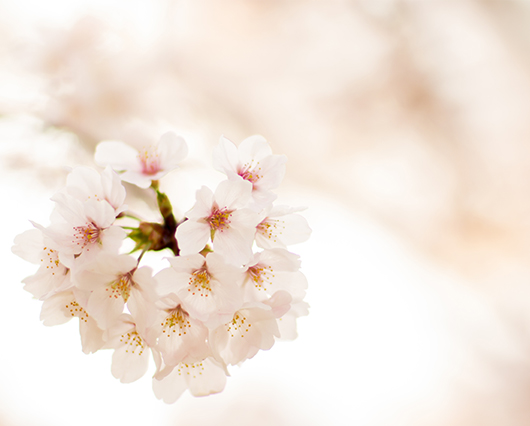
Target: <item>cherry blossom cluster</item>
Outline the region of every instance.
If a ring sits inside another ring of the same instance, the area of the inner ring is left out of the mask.
[[[108,141],[100,143],[96,149],[95,160],[104,170],[81,167],[72,170],[63,189],[51,198],[55,205],[48,227],[33,222],[34,228],[16,236],[13,253],[39,266],[37,272],[23,280],[25,290],[42,301],[41,320],[49,326],[65,323],[73,317],[78,317],[83,352],[90,353],[103,349],[113,349],[111,373],[123,383],[133,382],[147,373],[150,357],[154,360],[153,390],[156,396],[167,403],[175,402],[187,388],[192,395],[200,396],[223,391],[230,366],[239,365],[262,350],[269,350],[278,338],[293,339],[296,335],[296,318],[307,314],[308,306],[304,301],[307,282],[300,269],[300,257],[289,251],[287,246],[308,240],[311,230],[298,209],[273,204],[277,196],[273,191],[281,184],[285,171],[286,156],[273,155],[269,145],[262,136],[251,136],[237,146],[223,136],[214,151],[214,167],[227,176],[214,191],[204,185],[196,193],[196,202],[183,218],[175,218],[170,200],[159,188],[159,181],[187,157],[187,145],[181,137],[169,131],[158,142],[138,150],[122,142]],[[129,212],[126,203],[126,190],[122,182],[127,182],[150,192],[160,211],[160,222],[143,221]],[[145,252],[162,250],[167,254],[168,267],[156,272],[149,266],[141,265]],[[132,240],[134,248],[124,254],[127,239]]]

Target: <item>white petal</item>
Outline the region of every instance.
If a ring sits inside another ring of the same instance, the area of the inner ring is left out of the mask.
[[[213,192],[206,186],[202,186],[196,193],[196,202],[193,208],[186,213],[186,217],[190,219],[194,219],[203,218],[209,217],[212,211],[213,200],[214,196]]]
[[[189,255],[198,253],[204,249],[210,238],[210,228],[207,223],[190,220],[187,221],[179,225],[176,232],[176,236],[181,255]]]
[[[260,168],[258,174],[262,177],[254,183],[255,188],[260,188],[268,190],[276,189],[279,186],[283,179],[285,174],[287,157],[283,155],[271,155],[260,160],[259,167]]]
[[[130,339],[126,344],[116,349],[112,357],[112,362],[111,371],[114,377],[118,379],[123,383],[130,383],[135,381],[142,377],[146,372],[148,368],[149,358],[149,348],[143,347],[137,341]]]
[[[194,396],[204,396],[220,392],[223,390],[226,384],[226,375],[224,369],[218,365],[209,358],[206,358],[201,364],[196,364],[197,373],[191,377],[189,381],[189,387],[190,393]]]
[[[152,384],[154,393],[157,398],[163,400],[165,403],[170,404],[174,403],[184,392],[188,386],[184,378],[175,367],[173,371],[167,376],[160,380],[153,378]]]
[[[249,137],[242,141],[238,148],[240,160],[242,164],[253,161],[259,161],[267,156],[272,155],[272,151],[269,145],[264,137],[260,135],[254,135]]]
[[[214,197],[215,201],[220,208],[234,209],[245,206],[250,201],[252,190],[252,185],[249,181],[241,180],[233,181],[227,180],[220,183],[216,189]]]
[[[239,156],[237,148],[232,142],[223,136],[221,136],[220,141],[218,146],[214,148],[213,159],[213,165],[215,169],[221,172],[225,173],[229,172],[236,173],[238,172],[239,160]]]

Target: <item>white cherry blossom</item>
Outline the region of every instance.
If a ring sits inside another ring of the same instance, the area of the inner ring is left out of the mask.
[[[113,325],[123,312],[126,304],[135,321],[141,327],[151,321],[155,314],[154,303],[156,297],[155,288],[155,282],[152,276],[152,270],[148,266],[137,268],[137,260],[132,256],[124,254],[120,255],[102,253],[96,259],[76,276],[76,286],[88,293],[87,311],[97,320],[100,327],[105,329]]]
[[[212,328],[224,323],[232,317],[234,311],[240,307],[243,301],[241,289],[239,285],[243,277],[241,270],[225,262],[222,256],[216,253],[208,253],[205,257],[200,254],[168,258],[172,267],[160,271],[156,277],[159,284],[159,292],[166,294],[173,293],[179,297],[185,310],[193,317],[205,323],[207,327]]]
[[[114,208],[116,216],[120,213],[126,210],[127,206],[124,204],[126,195],[126,191],[122,184],[119,176],[110,167],[106,167],[101,173],[89,167],[75,167],[68,176],[65,190],[67,194],[82,201],[92,199],[100,201],[105,200]]]
[[[74,317],[79,318],[79,327],[83,352],[88,353],[92,353],[102,348],[104,344],[103,330],[98,327],[97,322],[86,312],[86,301],[83,294],[76,291],[76,289],[71,289],[53,295],[45,300],[42,306],[40,318],[45,326],[52,326],[65,323]]]
[[[157,342],[156,347],[162,356],[165,365],[174,366],[181,362],[193,362],[202,360],[212,353],[207,342],[208,330],[201,322],[192,317],[184,310],[178,297],[173,294],[170,294],[157,302],[158,311],[158,315],[153,325],[148,328],[148,342]]]
[[[16,237],[12,249],[13,252],[25,260],[40,266],[36,273],[22,280],[25,285],[24,289],[32,294],[33,296],[42,300],[54,294],[65,290],[72,286],[70,270],[59,261],[59,253],[50,239],[45,237],[40,229],[32,229],[24,232]]]
[[[266,206],[276,199],[276,195],[271,191],[278,187],[283,179],[285,172],[285,165],[287,158],[283,155],[273,155],[270,146],[262,136],[256,135],[244,139],[237,148],[233,142],[222,136],[219,144],[214,151],[214,167],[218,170],[226,174],[229,179],[234,180],[242,179],[248,181],[252,184],[252,196],[257,208],[262,208]]]
[[[182,137],[176,135],[172,132],[167,132],[162,135],[156,144],[149,144],[138,150],[129,145],[119,141],[106,141],[99,143],[96,149],[95,159],[97,163],[103,166],[108,165],[117,171],[122,172],[121,177],[122,180],[136,185],[142,188],[148,188],[153,180],[158,180],[177,167],[180,162],[187,156],[188,152],[187,144]]]
[[[180,396],[188,389],[193,396],[204,396],[221,392],[224,388],[226,384],[226,373],[223,367],[212,358],[206,358],[204,360],[192,363],[180,363],[173,367],[169,368],[169,372],[164,370],[163,374],[155,374],[153,381],[153,390],[157,398],[162,400],[166,403],[171,404],[177,401]]]
[[[261,303],[249,303],[234,313],[233,317],[230,321],[210,332],[210,343],[215,357],[221,362],[231,365],[235,365],[255,356],[259,350],[269,350],[273,345],[276,337],[280,337],[277,320],[287,312],[290,308],[291,297],[286,291],[278,291],[268,300]]]
[[[250,258],[252,254],[252,246],[259,217],[255,212],[246,207],[251,195],[252,185],[247,181],[242,180],[238,181],[221,181],[214,194],[209,188],[203,187],[197,191],[195,206],[185,214],[188,220],[178,226],[176,234],[182,256],[198,253],[203,250],[207,243],[211,240],[215,251],[221,254],[228,262],[238,266],[245,264]]]
[[[58,193],[51,199],[57,203],[55,221],[47,229],[35,223],[33,224],[51,239],[59,251],[59,256],[61,263],[70,268],[74,268],[74,263],[79,266],[95,259],[100,251],[117,252],[125,236],[125,232],[121,227],[113,225],[116,215],[115,211],[107,201],[100,201],[93,199],[82,201],[62,193]]]
[[[297,318],[303,316],[307,316],[309,313],[309,303],[302,301],[298,301],[300,302],[293,303],[289,311],[280,318],[279,317],[278,323],[280,335],[280,340],[288,340],[288,341],[296,339],[298,335],[297,330]]]
[[[133,319],[129,314],[122,314],[114,326],[107,330],[106,335],[107,342],[105,348],[115,349],[112,359],[111,371],[114,377],[118,379],[123,383],[130,383],[139,379],[147,372],[151,350],[139,332]]]
[[[289,245],[300,243],[308,240],[312,232],[306,219],[297,213],[305,208],[293,208],[285,206],[266,207],[260,215],[262,219],[256,228],[256,233],[255,240],[258,247],[266,249],[275,248],[285,248]]]
[[[247,296],[251,300],[263,300],[267,294],[271,295],[280,290],[285,290],[290,294],[294,302],[301,301],[305,296],[305,291],[307,287],[307,280],[303,273],[299,271],[300,265],[299,256],[284,249],[278,248],[255,253],[252,259],[246,266],[244,286]]]

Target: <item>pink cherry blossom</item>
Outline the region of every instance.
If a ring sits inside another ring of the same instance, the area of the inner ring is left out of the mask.
[[[176,235],[182,255],[194,254],[203,250],[207,243],[211,240],[215,251],[221,254],[228,262],[238,266],[245,264],[250,258],[252,254],[252,246],[255,234],[255,228],[259,221],[258,214],[246,207],[251,195],[252,187],[248,181],[242,180],[238,181],[221,181],[214,194],[209,188],[203,187],[197,191],[195,206],[185,216],[189,219],[177,228]]]
[[[40,318],[46,326],[52,326],[62,324],[75,317],[79,318],[79,329],[81,337],[82,349],[84,353],[92,353],[102,348],[104,344],[103,334],[103,330],[99,328],[96,321],[86,312],[86,298],[74,288],[55,294],[43,301]]]
[[[285,206],[273,206],[265,209],[260,215],[262,219],[256,228],[256,234],[255,238],[257,246],[265,249],[276,248],[287,248],[288,245],[300,243],[308,240],[312,232],[305,218],[297,213],[304,208],[293,208]]]
[[[40,229],[31,229],[17,236],[14,241],[15,245],[12,248],[13,253],[30,262],[39,265],[39,268],[35,274],[22,280],[25,285],[24,289],[29,292],[35,297],[43,300],[52,295],[58,292],[64,291],[72,286],[70,270],[59,261],[59,253],[50,239],[45,237]]]
[[[264,300],[268,295],[272,295],[279,290],[285,290],[290,294],[294,302],[301,301],[305,296],[305,291],[307,287],[307,280],[303,273],[299,271],[300,265],[299,256],[284,249],[278,248],[263,251],[255,254],[252,259],[246,266],[245,278],[244,285],[247,296],[249,300]]]
[[[122,184],[119,176],[109,167],[100,173],[93,169],[88,167],[75,167],[68,176],[65,190],[67,194],[82,201],[92,199],[100,201],[105,200],[114,208],[116,215],[126,210],[127,206],[124,203],[126,195],[126,191]]]
[[[61,263],[72,269],[75,263],[79,267],[94,259],[100,251],[117,252],[125,236],[124,230],[120,227],[113,225],[117,213],[107,201],[100,201],[93,199],[82,201],[62,193],[58,193],[51,199],[57,203],[55,212],[54,221],[49,227],[45,228],[37,224],[33,224],[43,232],[45,236],[51,239],[58,250]]]
[[[163,133],[157,144],[149,144],[138,150],[129,145],[119,141],[105,141],[100,143],[96,149],[95,159],[97,163],[103,166],[109,165],[116,171],[122,172],[121,177],[122,180],[136,185],[142,188],[146,188],[150,186],[152,181],[158,180],[177,167],[180,162],[187,156],[188,150],[186,143],[182,137],[176,135],[172,132]]]
[[[233,143],[225,137],[221,137],[220,142],[214,151],[214,167],[227,175],[229,179],[234,180],[242,179],[248,181],[252,184],[252,196],[257,208],[262,208],[270,204],[277,196],[271,191],[277,188],[283,179],[285,172],[286,157],[282,155],[273,155],[270,146],[262,136],[254,135],[242,141],[238,148]]]
[[[199,361],[210,355],[211,351],[207,342],[208,330],[201,322],[191,316],[184,310],[178,297],[173,294],[170,294],[157,302],[158,316],[154,322],[148,329],[148,342],[157,342],[156,348],[162,356],[165,364],[169,366],[174,366],[181,362],[192,362]]]
[[[176,402],[179,397],[188,389],[193,396],[204,396],[220,392],[223,390],[226,384],[226,373],[223,367],[212,358],[205,358],[204,360],[192,363],[180,363],[175,366],[170,368],[162,369],[163,374],[155,374],[153,381],[153,390],[156,397],[169,404]]]
[[[243,278],[242,271],[238,268],[226,263],[222,256],[216,253],[210,253],[205,257],[199,254],[169,258],[172,267],[160,271],[156,277],[159,283],[159,291],[167,294],[172,293],[178,296],[182,302],[183,308],[193,317],[204,323],[210,328],[215,327],[229,320],[243,302],[241,289],[239,285]]]
[[[112,358],[111,371],[114,377],[118,379],[123,383],[130,383],[136,381],[147,372],[151,350],[139,332],[133,319],[129,314],[122,314],[117,321],[106,333],[106,338],[107,342],[105,348],[115,349]]]
[[[154,315],[154,303],[156,296],[154,288],[155,284],[151,269],[147,267],[137,268],[137,261],[134,257],[124,254],[119,255],[102,253],[84,269],[76,275],[76,286],[88,293],[87,311],[97,320],[99,326],[104,329],[108,328],[113,325],[123,312],[126,304],[136,323],[143,327]]]
[[[286,291],[277,291],[270,299],[260,303],[249,303],[244,306],[234,313],[233,317],[230,321],[210,332],[210,343],[216,359],[227,364],[235,365],[255,356],[259,350],[269,350],[273,345],[276,337],[280,337],[277,319],[284,315],[290,308],[291,297]]]

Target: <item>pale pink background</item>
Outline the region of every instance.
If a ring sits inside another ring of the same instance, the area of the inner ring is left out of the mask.
[[[93,424],[222,425],[498,426],[530,424],[530,3],[513,0],[324,0],[186,0],[69,1],[0,0],[0,182],[3,198],[1,265],[4,273],[0,309],[0,426]],[[162,184],[182,213],[190,207],[195,189],[204,184],[212,186],[222,178],[209,169],[211,152],[222,133],[236,143],[257,132],[269,139],[275,153],[288,155],[288,172],[279,197],[285,204],[309,206],[305,213],[314,231],[311,241],[291,249],[301,256],[309,284],[310,316],[299,320],[299,339],[280,343],[234,370],[223,394],[197,399],[185,394],[173,407],[155,400],[148,377],[133,385],[122,385],[110,375],[110,353],[82,355],[75,324],[46,329],[38,320],[40,306],[18,283],[35,269],[10,253],[13,236],[29,228],[29,218],[46,225],[52,206],[48,199],[63,183],[69,166],[90,165],[95,144],[102,139],[122,139],[134,144],[168,129],[181,133],[189,143],[191,156]]]

